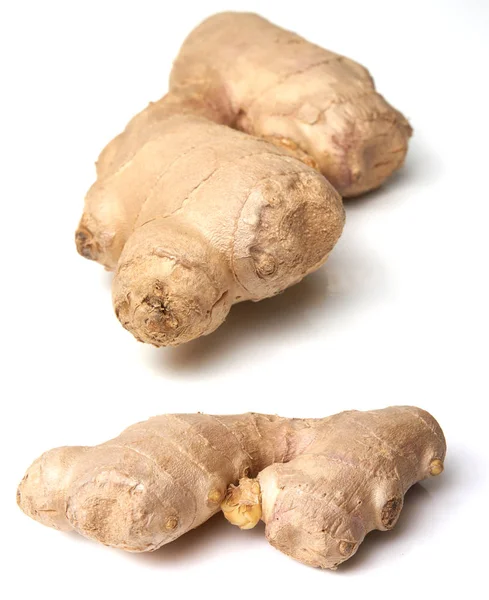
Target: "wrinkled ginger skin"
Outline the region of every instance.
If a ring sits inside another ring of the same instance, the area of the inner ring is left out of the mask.
[[[137,339],[157,346],[178,345],[214,331],[225,319],[233,303],[245,300],[257,301],[276,294],[299,281],[325,261],[340,235],[344,224],[344,211],[340,196],[319,172],[272,144],[210,121],[201,115],[173,113],[180,105],[170,93],[134,118],[124,133],[113,140],[102,154],[98,164],[99,178],[87,194],[84,213],[76,235],[79,253],[116,271],[113,283],[113,301],[116,314],[121,322]],[[193,103],[189,110],[197,111]]]
[[[353,555],[369,530],[390,530],[398,520],[405,492],[416,482],[441,473],[447,448],[442,431],[432,415],[416,407],[400,406],[368,412],[348,411],[323,419],[290,419],[253,413],[230,416],[215,416],[200,414],[163,415],[129,427],[117,438],[95,447],[64,447],[45,452],[28,470],[18,489],[18,503],[24,512],[43,524],[63,530],[75,530],[87,537],[111,546],[134,552],[153,551],[198,526],[220,510],[221,503],[237,492],[250,478],[256,478],[245,493],[245,503],[253,504],[255,498],[262,502],[238,523],[243,528],[252,527],[260,516],[266,525],[266,537],[273,546],[303,563],[324,568],[333,568]]]
[[[227,12],[215,15],[207,19],[190,34],[184,43],[171,73],[171,89],[183,89],[190,85],[197,90],[199,84],[209,90],[209,80],[213,77],[215,90],[225,89],[235,127],[296,151],[298,155],[306,153],[344,198],[356,196],[378,187],[403,164],[412,130],[405,117],[376,92],[373,80],[368,71],[358,63],[308,42],[294,33],[282,29],[256,14]]]

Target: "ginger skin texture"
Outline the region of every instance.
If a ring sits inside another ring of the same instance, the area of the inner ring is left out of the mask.
[[[354,196],[378,187],[404,160],[411,129],[405,118],[378,94],[367,71],[355,62],[315,46],[253,14],[225,13],[213,16],[196,28],[184,43],[172,69],[168,94],[135,116],[121,133],[104,148],[97,162],[97,180],[86,195],[84,212],[75,236],[79,254],[114,270],[113,301],[117,318],[138,340],[158,346],[177,345],[212,332],[223,322],[233,303],[247,300],[258,301],[279,293],[322,265],[342,232],[345,214],[340,196]]]
[[[227,519],[244,529],[252,527],[261,518],[266,525],[266,537],[272,545],[286,554],[308,565],[333,569],[353,555],[369,530],[390,530],[396,523],[403,505],[404,494],[414,483],[442,472],[446,449],[443,432],[430,414],[417,407],[399,406],[368,412],[348,411],[323,419],[291,419],[253,413],[230,416],[195,414],[163,415],[132,426],[115,439],[94,447],[61,447],[45,453],[31,465],[19,486],[18,503],[24,512],[41,523],[62,530],[72,530],[107,545],[134,552],[153,551],[201,524],[222,509]]]

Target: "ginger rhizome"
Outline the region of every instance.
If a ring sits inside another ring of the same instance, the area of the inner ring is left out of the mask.
[[[345,217],[340,195],[355,196],[379,186],[404,160],[411,129],[407,121],[376,92],[371,77],[362,66],[346,58],[327,51],[252,14],[226,13],[209,18],[188,36],[173,67],[168,94],[135,116],[121,133],[102,152],[97,163],[97,180],[86,196],[84,212],[76,234],[78,252],[114,271],[113,300],[118,319],[139,340],[159,346],[179,344],[214,331],[223,321],[234,303],[246,300],[257,301],[277,294],[323,264],[342,232]]]
[[[441,473],[446,450],[444,434],[433,417],[419,407],[399,406],[368,412],[348,411],[323,419],[291,419],[253,413],[231,416],[196,414],[162,415],[134,425],[112,440],[94,447],[62,447],[46,452],[29,468],[18,489],[18,503],[24,512],[41,523],[62,530],[72,530],[107,545],[134,552],[153,551],[204,522],[221,509],[228,520],[244,529],[252,527],[261,519],[266,525],[266,537],[274,547],[306,564],[332,569],[352,556],[369,530],[390,530],[396,523],[403,505],[404,494],[416,482]]]

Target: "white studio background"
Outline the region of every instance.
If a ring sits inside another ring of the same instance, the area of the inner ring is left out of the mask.
[[[295,598],[299,597],[426,598],[487,588],[484,558],[489,530],[487,516],[489,443],[487,433],[488,298],[489,146],[487,74],[489,70],[489,4],[484,0],[268,2],[247,1],[29,2],[3,2],[0,10],[1,92],[0,100],[2,232],[0,236],[2,339],[2,475],[1,480],[3,597],[53,599],[172,597]],[[137,343],[119,324],[112,311],[109,273],[76,255],[73,239],[85,192],[94,180],[94,162],[101,148],[146,104],[164,94],[172,60],[186,34],[206,16],[225,9],[255,11],[321,45],[358,60],[370,69],[382,94],[409,118],[415,130],[405,168],[378,192],[348,203],[346,231],[325,267],[276,299],[234,307],[226,323],[215,334],[176,349],[158,349]],[[449,447],[445,474],[411,489],[397,528],[392,533],[372,533],[353,559],[335,572],[311,570],[268,546],[261,527],[242,533],[219,517],[152,555],[131,555],[43,527],[24,516],[15,504],[15,488],[27,467],[42,451],[58,445],[98,443],[116,435],[126,426],[158,413],[204,411],[218,414],[250,411],[319,417],[350,408],[366,409],[406,403],[419,405],[433,413],[445,430]]]

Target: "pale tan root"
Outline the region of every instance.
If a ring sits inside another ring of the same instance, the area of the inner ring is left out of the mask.
[[[233,303],[245,300],[259,300],[276,294],[297,282],[325,261],[341,232],[345,220],[340,196],[318,172],[273,145],[197,116],[172,114],[173,100],[168,96],[136,117],[122,138],[112,142],[117,148],[101,159],[99,170],[104,173],[87,195],[85,212],[77,234],[80,251],[116,271],[113,286],[114,307],[119,320],[138,339],[158,346],[179,344],[209,333],[222,323]]]
[[[182,89],[190,85],[195,89],[202,85],[202,95],[209,94],[209,79],[214,81],[214,89],[225,90],[234,120],[232,125],[251,134],[263,137],[288,148],[299,156],[309,155],[311,165],[316,165],[343,197],[355,196],[378,187],[403,163],[412,129],[402,114],[391,106],[376,92],[372,78],[366,69],[358,63],[308,42],[296,34],[282,29],[255,14],[228,12],[210,17],[194,30],[185,41],[171,73],[171,89]]]
[[[345,221],[340,197],[330,183],[317,172],[318,168],[344,195],[356,195],[380,185],[403,162],[411,129],[404,118],[378,95],[366,70],[350,60],[321,49],[253,14],[224,13],[206,20],[185,41],[171,74],[170,93],[133,118],[124,132],[109,143],[97,161],[97,180],[85,198],[85,208],[76,236],[78,252],[115,271],[113,303],[120,321],[139,340],[159,346],[180,344],[214,331],[223,321],[233,303],[270,297],[294,284],[324,263],[340,235]]]
[[[416,407],[392,407],[382,410],[365,412],[349,411],[323,419],[288,419],[254,413],[219,417],[201,414],[163,415],[129,427],[117,438],[95,447],[63,447],[46,452],[29,468],[18,489],[18,503],[24,512],[45,525],[66,530],[73,529],[85,536],[108,545],[136,552],[154,550],[201,524],[223,508],[226,518],[244,529],[251,527],[261,518],[265,522],[267,539],[276,548],[304,563],[325,568],[333,568],[353,555],[369,530],[391,530],[399,517],[405,492],[416,482],[442,472],[446,449],[442,431],[431,415]]]

